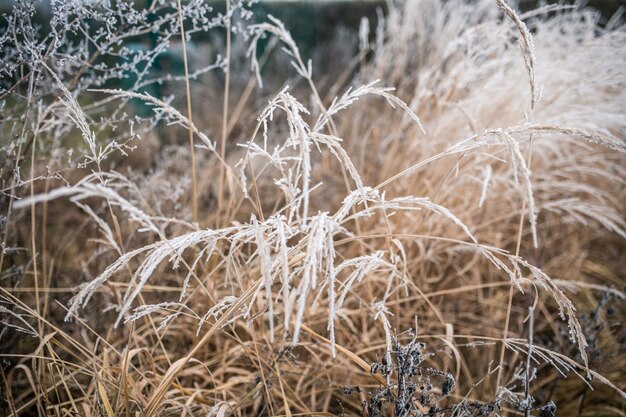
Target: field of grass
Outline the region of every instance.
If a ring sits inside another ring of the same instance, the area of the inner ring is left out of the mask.
[[[415,416],[626,416],[625,248],[626,244],[626,27],[621,11],[607,19],[592,7],[553,5],[522,11],[506,0],[413,0],[394,2],[360,20],[358,32],[340,27],[312,50],[301,49],[285,24],[271,15],[255,16],[255,2],[230,1],[218,11],[202,0],[54,2],[44,28],[38,2],[19,0],[3,13],[0,23],[0,347],[0,416],[212,416]]]

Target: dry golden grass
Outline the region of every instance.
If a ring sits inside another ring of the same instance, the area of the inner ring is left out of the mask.
[[[276,19],[252,27],[248,57],[259,72],[269,54],[289,54],[302,85],[269,93],[255,89],[255,73],[246,84],[229,86],[229,77],[207,96],[223,104],[218,115],[196,102],[202,83],[186,84],[181,108],[141,92],[98,88],[88,96],[109,106],[135,98],[149,103],[175,124],[167,132],[182,139],[174,146],[159,145],[148,131],[128,158],[118,148],[100,146],[107,131],[99,128],[86,107],[44,61],[41,70],[59,84],[56,100],[44,105],[57,118],[74,122],[73,135],[83,137],[85,166],[64,168],[68,149],[36,146],[46,139],[46,117],[24,124],[19,146],[7,147],[3,175],[4,245],[20,249],[2,251],[0,297],[3,416],[268,416],[549,415],[549,400],[557,404],[559,416],[626,415],[624,336],[625,143],[626,123],[626,35],[618,17],[601,28],[592,10],[553,7],[518,15],[504,0],[474,2],[422,0],[391,9],[373,42],[362,32],[361,52],[334,85],[318,89],[314,67],[303,59],[287,30]],[[403,399],[402,369],[420,371],[413,397]],[[286,52],[272,46],[257,62],[256,42],[267,34],[279,40]],[[18,164],[26,180],[22,182],[8,164]],[[410,351],[417,362],[402,368]],[[380,414],[372,399],[379,395],[382,403]],[[196,147],[183,146],[188,136]],[[449,393],[444,382],[455,382]]]

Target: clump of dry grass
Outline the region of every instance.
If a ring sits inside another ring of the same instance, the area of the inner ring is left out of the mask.
[[[180,34],[180,21],[191,20],[191,33],[222,25],[249,44],[243,52],[253,65],[248,86],[261,79],[266,55],[257,51],[261,39],[273,37],[304,84],[266,95],[257,108],[249,103],[251,87],[230,92],[228,74],[214,98],[224,104],[215,127],[199,128],[203,114],[192,107],[193,91],[186,76],[186,112],[140,89],[144,70],[131,90],[105,88],[122,70],[114,66],[98,74],[76,62],[59,66],[63,50],[34,48],[32,62],[16,52],[3,70],[10,76],[2,97],[13,97],[12,114],[1,122],[12,139],[2,152],[17,168],[3,172],[4,207],[2,273],[3,413],[10,415],[368,415],[554,415],[554,404],[565,414],[593,415],[624,412],[620,319],[624,317],[620,254],[624,247],[624,132],[625,34],[619,15],[601,28],[592,10],[550,5],[521,15],[502,0],[477,2],[422,0],[392,7],[379,21],[371,44],[366,20],[360,30],[360,51],[348,86],[336,85],[324,91],[317,86],[314,62],[304,60],[286,27],[277,19],[247,27],[239,20],[249,12],[235,1],[226,14],[209,21],[196,3],[165,5],[158,49]],[[148,170],[132,170],[110,161],[113,155],[142,152],[142,136],[164,123],[196,146],[163,146]],[[155,117],[133,119],[125,113],[133,99],[149,105]],[[8,23],[23,28],[30,12],[21,2]],[[85,13],[97,20],[107,15],[109,5],[85,5]],[[97,36],[103,50],[151,62],[154,56],[107,49],[110,45]],[[28,29],[12,48],[30,48],[36,33]],[[137,19],[105,20],[106,24],[141,24],[143,16],[126,11]],[[232,71],[230,34],[225,61],[216,67]],[[91,82],[78,83],[80,71],[89,74]],[[343,89],[335,99],[324,94]],[[229,109],[229,96],[239,98]]]

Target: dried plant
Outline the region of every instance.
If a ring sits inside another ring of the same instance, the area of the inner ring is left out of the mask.
[[[624,349],[618,326],[605,324],[609,300],[624,300],[621,261],[626,235],[624,158],[626,58],[626,35],[620,14],[600,26],[598,13],[582,7],[546,6],[523,14],[505,1],[413,0],[378,11],[376,25],[365,17],[354,35],[358,55],[336,84],[324,86],[284,23],[271,14],[266,22],[255,22],[253,2],[228,0],[223,14],[201,1],[152,1],[144,6],[128,1],[51,2],[49,28],[37,26],[42,11],[31,1],[15,1],[0,25],[0,130],[7,139],[2,143],[0,292],[3,415],[238,415],[491,416],[516,414],[554,416],[556,411],[599,414],[624,408],[622,357],[610,354]],[[159,61],[176,50],[178,41],[186,72],[182,76],[159,70]],[[287,60],[293,73],[288,83],[262,71],[269,59]],[[193,47],[213,33],[223,51],[202,59]],[[238,69],[235,58],[249,61],[251,73]],[[611,368],[597,360],[602,354],[616,358]],[[262,90],[265,77],[281,89]],[[275,41],[284,46],[281,52],[271,52]]]

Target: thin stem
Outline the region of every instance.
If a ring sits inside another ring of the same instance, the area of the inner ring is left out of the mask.
[[[535,62],[532,39],[531,35],[524,24],[513,10],[502,0],[495,0],[503,13],[511,19],[518,29],[521,43],[523,47],[524,60],[528,71],[531,92],[530,97],[530,112],[527,117],[528,122],[533,120],[538,99],[536,87],[535,70]],[[522,237],[524,219],[527,200],[530,196],[524,198],[521,214],[516,245],[516,257],[519,255]],[[512,282],[509,293],[503,341],[507,339],[513,298],[514,285]],[[497,391],[500,385],[503,371],[503,363],[506,344],[503,342],[501,347],[496,388]],[[528,158],[528,169],[531,169],[533,137],[531,133],[529,141]],[[531,216],[535,215],[531,212]]]
[[[180,25],[181,40],[182,44],[186,94],[187,108],[188,117],[190,124],[188,131],[189,133],[189,141],[192,177],[192,215],[193,221],[197,223],[198,219],[197,194],[197,184],[196,169],[194,145],[193,131],[191,127],[193,123],[191,104],[190,84],[188,68],[188,64],[185,33],[182,12],[181,0],[178,0],[178,13]]]
[[[509,290],[505,323],[503,335],[503,341],[507,339],[509,330],[510,318],[512,306],[512,301],[515,288],[514,283],[511,283]],[[520,218],[516,243],[515,257],[519,257],[521,246],[527,199],[525,198],[523,202]],[[496,391],[497,391],[501,383],[503,371],[504,356],[506,348],[506,344],[503,342],[501,347],[496,385]],[[528,159],[528,167],[530,170],[532,159],[532,150],[533,138],[531,134],[529,142]]]
[[[36,302],[35,310],[38,314],[40,311],[39,282],[36,244],[36,214],[35,201],[31,205],[31,246],[32,254],[33,270],[35,293],[35,304]],[[35,162],[36,146],[33,145],[31,155],[31,163],[30,172],[31,178],[34,178],[34,170]],[[30,196],[31,200],[34,200],[34,182],[32,182],[30,188]],[[35,142],[36,140],[36,134],[35,136]],[[41,326],[39,326],[41,331]]]
[[[530,417],[530,413],[531,409],[530,405],[530,385],[531,363],[533,348],[533,337],[534,313],[533,306],[529,306],[529,322],[528,345],[528,351],[526,363],[525,393],[526,405],[525,413],[525,417]]]
[[[222,133],[220,147],[220,157],[225,161],[226,143],[228,135],[228,111],[229,95],[230,73],[231,42],[230,7],[230,0],[226,0],[226,65],[224,95],[223,106],[222,129]],[[220,227],[220,218],[224,195],[225,170],[223,164],[220,168],[219,186],[217,208],[217,227]]]

